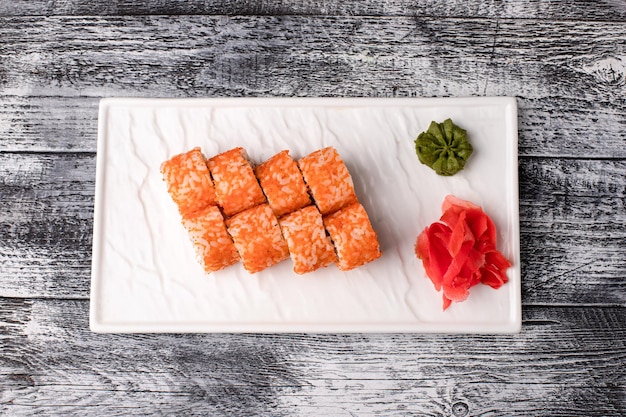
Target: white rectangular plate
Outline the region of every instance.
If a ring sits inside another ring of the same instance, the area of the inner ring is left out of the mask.
[[[509,333],[520,331],[521,319],[518,189],[517,170],[517,107],[514,97],[479,98],[417,99],[266,98],[190,99],[102,99],[99,118],[90,315],[90,328],[98,332],[402,332]],[[244,147],[253,161],[258,163],[287,148],[296,159],[325,146],[335,146],[351,172],[358,198],[365,207],[378,234],[383,257],[354,271],[342,272],[335,265],[301,276],[294,274],[290,260],[250,276],[240,263],[208,276],[196,261],[194,252],[158,169],[163,161],[199,145],[207,158],[237,146]],[[448,193],[478,204],[493,218],[498,230],[498,248],[514,264],[508,271],[509,282],[497,291],[484,285],[474,286],[468,299],[442,312],[442,295],[436,292],[413,251],[417,234],[441,216],[441,204]],[[464,170],[452,177],[440,177],[417,160],[413,140],[433,122],[450,118],[466,130],[475,150]]]

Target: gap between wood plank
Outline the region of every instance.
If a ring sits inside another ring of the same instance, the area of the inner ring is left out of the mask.
[[[530,303],[526,304],[522,303],[522,309],[541,309],[545,308],[566,309],[581,309],[596,308],[603,309],[626,308],[626,305],[615,303],[600,304],[588,303],[577,304],[557,303]],[[74,297],[32,296],[0,296],[0,304],[4,300],[10,301],[11,300],[36,301],[70,301],[89,302],[91,297],[86,297],[78,296]]]
[[[626,157],[598,156],[580,157],[568,155],[561,156],[534,154],[524,154],[522,155],[518,155],[518,160],[529,160],[533,159],[550,160],[566,160],[589,161],[598,161],[615,162],[626,161]],[[9,155],[13,154],[18,155],[65,155],[90,156],[97,157],[97,152],[90,150],[65,150],[61,149],[57,150],[18,150],[0,150],[0,154]]]

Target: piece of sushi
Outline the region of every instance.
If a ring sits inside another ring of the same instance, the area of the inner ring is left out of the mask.
[[[323,149],[316,151],[302,158],[298,161],[298,165],[301,171],[315,203],[322,214],[325,215],[336,211],[357,201],[352,179],[344,162],[334,147],[328,147]]]
[[[355,203],[325,217],[324,218],[324,224],[334,244],[338,257],[337,265],[339,269],[347,271],[372,261],[378,258],[382,255],[376,233],[373,229],[363,205]]]
[[[208,206],[216,204],[216,198],[214,186],[204,157],[201,152],[200,148],[197,147],[187,152],[176,155],[161,164],[160,170],[167,185],[167,190],[171,197],[178,207],[178,209],[183,218],[198,210],[202,209]]]
[[[268,160],[256,167],[255,172],[257,178],[271,208],[278,217],[299,209],[311,203],[307,188],[297,164],[290,156],[288,150],[283,150]]]
[[[217,202],[221,207],[226,216],[232,216],[247,209],[266,202],[266,199],[256,178],[252,167],[248,160],[245,150],[241,147],[237,147],[213,157],[209,159],[208,166],[214,181]]]
[[[287,244],[283,237],[276,217],[268,204],[262,204],[241,212],[226,220],[227,229],[232,238],[241,258],[244,268],[251,273],[259,272],[288,258],[289,254]]]
[[[194,246],[198,260],[206,272],[215,272],[239,261],[239,256],[235,246],[230,236],[227,232],[222,214],[217,206],[208,206],[205,208],[197,211],[183,218],[182,222],[187,231]]]
[[[337,259],[333,245],[325,230],[321,214],[313,204],[303,208],[288,214],[279,219],[279,223],[289,249],[290,256],[294,265],[293,269],[296,274],[304,274],[326,266],[336,261]]]

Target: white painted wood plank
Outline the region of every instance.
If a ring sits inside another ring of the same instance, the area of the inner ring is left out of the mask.
[[[623,127],[626,122],[626,107],[610,104],[559,98],[526,99],[518,97],[519,156],[547,157],[614,158],[626,158],[626,131]],[[89,97],[8,96],[2,98],[0,109],[0,133],[2,137],[0,149],[6,152],[85,152],[92,153],[96,151],[97,119],[99,98]],[[152,93],[146,90],[143,95],[150,97]],[[395,93],[389,91],[389,98]]]
[[[626,409],[624,393],[626,372],[626,310],[622,308],[529,308],[524,311],[524,323],[521,335],[496,336],[420,335],[242,335],[99,335],[87,331],[87,301],[52,300],[1,300],[0,305],[3,350],[0,378],[4,381],[0,411],[11,415],[40,415],[61,413],[65,415],[135,415],[149,413],[212,415],[458,415],[519,415],[599,416],[622,414]]]
[[[54,151],[94,151],[97,99],[108,96],[174,97],[239,96],[458,96],[507,95],[520,97],[520,155],[626,158],[626,106],[623,101],[626,89],[626,24],[609,22],[533,22],[522,20],[440,19],[349,17],[253,17],[154,16],[150,17],[0,18],[0,101],[0,132],[4,137],[3,150]],[[23,27],[30,27],[29,37],[22,36]]]
[[[626,254],[624,250],[626,239],[626,162],[609,160],[563,160],[548,158],[523,158],[520,163],[520,215],[523,301],[527,304],[579,304],[624,305],[626,301]],[[87,298],[89,293],[95,162],[93,154],[36,154],[0,154],[0,263],[0,296],[21,297],[54,297]]]
[[[33,0],[0,0],[0,15],[48,15],[181,15],[209,14],[214,15],[362,15],[391,16],[476,17],[529,19],[571,20],[576,19],[588,20],[593,19],[616,21],[626,19],[626,7],[621,1],[604,1],[590,2],[583,0],[557,1],[523,0],[474,0],[470,1],[432,0],[414,1],[402,0],[293,0],[288,2],[281,0],[267,0],[263,1],[245,0],[236,1],[222,0],[200,2],[192,0],[171,0],[166,2],[159,0],[89,1],[73,0],[55,1]]]

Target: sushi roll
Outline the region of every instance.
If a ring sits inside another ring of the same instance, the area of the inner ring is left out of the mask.
[[[326,234],[321,214],[315,206],[310,205],[279,218],[279,223],[289,249],[290,256],[294,265],[293,269],[295,273],[300,274],[311,272],[319,268],[324,267],[336,261],[337,259],[331,240]]]
[[[324,218],[324,224],[334,244],[338,257],[337,265],[339,269],[347,271],[372,261],[380,257],[381,253],[376,233],[373,229],[363,205],[355,203],[325,217]]]
[[[217,202],[221,207],[225,215],[229,217],[250,208],[266,202],[265,197],[260,187],[254,174],[253,169],[248,160],[246,152],[243,148],[238,147],[218,155],[208,160],[208,166],[214,181]]]
[[[352,179],[346,166],[335,148],[328,147],[309,154],[298,161],[298,164],[315,203],[322,215],[329,214],[358,201],[357,200]]]
[[[223,217],[217,206],[208,206],[189,215],[182,220],[183,225],[187,231],[194,246],[198,260],[206,272],[215,272],[239,261],[239,255],[231,238],[227,232]]]
[[[160,170],[166,183],[168,192],[178,207],[178,209],[183,218],[196,211],[216,203],[214,186],[204,157],[201,152],[200,148],[197,147],[187,152],[179,154],[164,162],[160,165]]]
[[[259,272],[288,258],[289,254],[287,244],[283,237],[276,217],[268,204],[261,204],[237,214],[226,221],[227,229],[232,238],[241,258],[244,268],[251,273]]]
[[[302,175],[296,163],[290,156],[288,150],[283,150],[265,162],[255,168],[255,173],[270,206],[277,217],[281,216],[299,209],[311,203]]]

